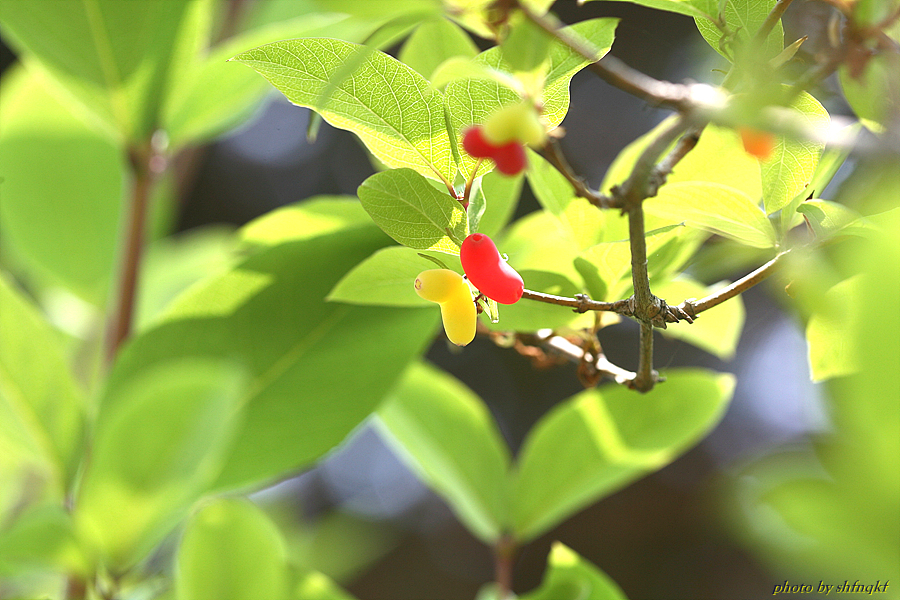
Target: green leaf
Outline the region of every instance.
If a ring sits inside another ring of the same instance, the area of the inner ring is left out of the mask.
[[[558,217],[562,215],[567,207],[576,197],[571,184],[556,168],[536,152],[529,150],[528,155],[529,167],[526,174],[529,186],[543,208]]]
[[[675,222],[682,222],[689,226],[696,227],[739,241],[750,246],[762,248],[773,247],[776,243],[775,231],[765,214],[750,197],[738,190],[722,184],[693,182],[672,184],[662,187],[658,195],[645,201],[644,206],[647,213]]]
[[[0,541],[0,574],[14,576],[26,573],[32,570],[62,572],[87,576],[90,572],[87,559],[79,543],[71,515],[61,504],[48,504],[31,509],[18,516],[11,526],[5,525]]]
[[[420,256],[417,251],[406,247],[391,246],[377,251],[346,274],[329,293],[326,300],[354,304],[381,306],[400,306],[417,307],[434,306],[434,304],[419,297],[414,288],[414,283],[418,274],[425,270],[437,267]],[[461,274],[462,270],[457,261],[456,270]]]
[[[765,21],[776,0],[723,0],[719,3],[720,9],[714,16],[723,15],[727,33],[726,35],[712,19],[695,17],[696,24],[701,34],[710,46],[730,61],[734,62],[736,51],[745,50],[753,59],[758,50],[753,48],[751,52],[751,41]],[[784,49],[783,28],[780,19],[768,35],[761,50],[764,59],[769,59],[778,55]]]
[[[898,76],[895,62],[896,52],[886,52],[875,54],[869,58],[863,70],[854,78],[846,65],[841,65],[838,71],[840,83],[846,99],[849,105],[867,128],[881,134],[900,109],[898,94],[900,87],[900,76]]]
[[[236,237],[233,229],[219,226],[206,226],[194,228],[178,235],[164,238],[147,245],[141,269],[141,284],[138,290],[138,299],[133,319],[135,331],[140,331],[147,327],[175,298],[192,285],[204,278],[219,275],[229,269],[236,261]]]
[[[286,242],[308,239],[350,228],[368,228],[371,224],[371,219],[356,197],[348,196],[315,196],[304,201],[279,208],[257,218],[246,225],[239,232],[239,237],[243,243],[256,248],[270,247]]]
[[[712,19],[716,17],[718,3],[713,0],[626,0],[626,1],[653,9],[677,13],[693,17]],[[582,0],[584,2],[593,1],[595,0]]]
[[[503,237],[496,241],[500,253],[508,255],[511,266],[518,270],[530,270],[557,273],[573,282],[578,281],[580,276],[572,263],[579,254],[579,249],[571,238],[570,232],[563,222],[547,211],[536,211],[514,222]]]
[[[114,145],[75,116],[40,85],[37,79],[22,69],[14,68],[4,75],[0,93],[0,143],[2,190],[0,205],[0,241],[6,254],[22,261],[27,269],[48,283],[61,285],[94,304],[104,305],[111,275],[116,259],[120,213],[125,180],[124,156]]]
[[[191,11],[189,3],[183,0],[163,2],[102,2],[98,0],[62,0],[51,2],[25,0],[5,4],[2,16],[4,32],[19,50],[27,53],[28,62],[37,61],[43,71],[68,93],[78,99],[119,137],[131,141],[146,140],[156,125],[173,56],[178,48],[182,31],[192,32],[200,11]]]
[[[806,334],[808,345],[810,372],[813,381],[821,381],[834,377],[853,374],[863,366],[859,358],[859,348],[854,347],[854,332],[858,331],[863,318],[862,311],[864,280],[859,276],[854,276],[843,281],[830,288],[825,294],[807,322]]]
[[[320,572],[308,571],[301,575],[292,587],[293,591],[292,597],[296,600],[355,600],[355,598],[342,589],[329,578]]]
[[[0,390],[0,447],[17,447],[25,452],[44,469],[48,470],[54,495],[61,499],[69,489],[77,470],[81,454],[86,416],[86,400],[74,380],[63,355],[60,340],[37,309],[0,272]]]
[[[373,410],[406,365],[430,341],[439,319],[438,311],[428,309],[361,307],[324,302],[324,298],[343,274],[389,240],[372,224],[367,227],[351,227],[308,239],[289,241],[259,250],[228,273],[189,290],[174,303],[159,324],[141,334],[122,350],[108,384],[113,391],[146,366],[184,356],[227,357],[241,362],[249,370],[250,386],[244,402],[246,420],[217,484],[218,489],[255,485],[311,464],[335,446]]]
[[[521,174],[513,177],[508,177],[498,173],[492,172],[483,176],[481,182],[481,188],[486,204],[485,211],[478,223],[478,231],[492,237],[496,236],[510,220],[513,215],[518,204],[524,178]]]
[[[78,492],[76,518],[79,531],[92,547],[96,547],[111,570],[116,571],[132,565],[158,544],[187,509],[218,476],[235,430],[246,381],[242,371],[234,362],[184,356],[148,365],[106,393],[94,434],[90,461]]]
[[[455,57],[472,58],[478,53],[478,48],[466,32],[457,25],[444,18],[421,24],[403,45],[398,56],[399,60],[414,69],[424,77],[430,80],[437,69],[444,61]]]
[[[523,74],[536,72],[543,76],[541,69],[547,61],[552,39],[547,32],[542,29],[521,13],[514,13],[510,19],[508,35],[501,41],[500,50],[504,60],[514,72]]]
[[[618,299],[628,294],[631,287],[631,251],[629,239],[598,243],[582,252],[574,264],[589,286],[592,296],[598,300],[609,300]],[[676,240],[685,230],[680,224],[668,226],[645,233],[646,248],[650,263],[656,263],[655,254],[671,242]]]
[[[267,600],[287,597],[288,574],[286,548],[280,532],[263,512],[247,500],[234,498],[218,499],[202,507],[188,522],[176,558],[175,583],[177,600]]]
[[[378,226],[399,243],[414,249],[430,250],[459,255],[459,246],[469,233],[466,213],[459,201],[436,189],[418,173],[410,169],[395,169],[374,174],[365,180],[357,192],[363,206]]]
[[[460,519],[472,533],[488,544],[495,542],[500,536],[507,521],[506,486],[509,452],[488,409],[474,393],[447,373],[423,363],[413,364],[377,413],[379,430],[392,447],[426,483],[447,501]]]
[[[777,136],[776,143],[771,156],[761,163],[763,199],[766,213],[770,214],[784,207],[796,196],[805,190],[813,177],[824,145],[820,143]],[[795,112],[797,121],[815,128],[823,128],[828,126],[830,118],[827,112],[816,99],[804,91],[794,102],[791,107]]]
[[[456,168],[446,126],[442,96],[420,75],[411,68],[383,53],[344,41],[324,38],[307,38],[273,43],[237,55],[233,59],[248,65],[265,77],[294,104],[315,109],[333,126],[356,133],[376,157],[387,166],[393,168],[409,167],[425,176],[445,182],[452,182]],[[320,97],[345,62],[362,59],[359,66],[340,82],[329,97]]]
[[[503,106],[520,102],[520,95],[512,89],[493,80],[465,78],[447,83],[445,94],[451,125],[457,136],[461,158],[460,170],[467,179],[473,172],[477,161],[465,153],[461,145],[461,132],[466,126],[483,123],[488,116]],[[543,99],[543,115],[552,127],[558,126],[566,115],[569,103],[569,82],[574,75],[589,63],[562,43],[556,42],[551,45],[549,54],[550,60],[544,84]],[[597,61],[608,52],[612,44],[618,19],[605,18],[587,20],[566,28],[568,34],[580,36],[586,44],[596,48]],[[499,46],[478,54],[474,61],[480,64],[511,75],[513,70],[504,60]],[[483,174],[493,168],[493,162],[484,161],[477,174]]]
[[[521,600],[625,600],[625,595],[615,582],[588,561],[560,542],[554,542],[548,558],[548,567],[540,587],[521,597]]]
[[[639,395],[621,386],[607,386],[583,392],[560,404],[538,422],[526,439],[520,454],[513,496],[513,531],[517,539],[524,542],[534,538],[582,508],[619,489],[629,482],[668,463],[695,442],[717,422],[727,405],[734,387],[734,378],[728,374],[718,374],[699,369],[669,370],[667,380],[645,395]]]
[[[691,325],[685,322],[671,324],[661,332],[664,336],[682,340],[698,347],[726,361],[733,359],[745,320],[745,311],[742,298],[738,296],[701,313]],[[653,292],[659,297],[664,298],[671,304],[677,304],[688,298],[700,299],[724,287],[726,282],[718,283],[708,287],[682,274],[678,278],[653,284]]]
[[[805,216],[819,240],[825,240],[843,231],[849,226],[859,221],[860,215],[854,211],[838,203],[825,200],[814,199],[805,201],[798,206],[797,211]]]

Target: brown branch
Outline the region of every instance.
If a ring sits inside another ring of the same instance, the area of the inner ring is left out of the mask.
[[[653,370],[653,326],[647,322],[641,322],[639,357],[639,364],[636,376],[629,387],[643,393],[650,391],[660,379],[657,371]]]
[[[581,313],[592,311],[607,311],[625,314],[627,300],[622,300],[614,302],[605,302],[593,300],[583,294],[579,294],[572,298],[553,295],[526,289],[523,292],[522,298],[556,305],[572,307],[576,312]]]
[[[512,589],[512,579],[514,559],[516,551],[516,546],[514,541],[509,536],[503,535],[497,542],[494,549],[495,567],[495,581],[497,588],[497,596],[498,600],[506,600],[511,597]]]
[[[696,315],[744,292],[768,278],[780,265],[784,258],[792,250],[785,250],[763,265],[749,274],[726,287],[700,300],[690,299],[684,301],[677,307],[671,307],[685,312],[693,319]]]
[[[130,201],[128,205],[127,227],[123,241],[124,247],[114,311],[106,333],[106,359],[109,364],[114,360],[119,348],[131,332],[138,280],[140,272],[150,195],[157,175],[165,169],[165,160],[149,140],[144,146],[131,148],[129,152],[129,161],[132,176]]]
[[[598,192],[590,189],[584,179],[576,174],[569,164],[562,152],[557,141],[551,137],[544,147],[540,150],[540,154],[564,176],[572,186],[577,196],[585,199],[592,204],[600,208],[611,208],[616,207],[614,199]]]

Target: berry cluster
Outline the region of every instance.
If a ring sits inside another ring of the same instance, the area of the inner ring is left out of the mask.
[[[465,151],[471,156],[477,158],[488,158],[494,161],[499,172],[506,175],[515,175],[525,169],[527,163],[524,145],[539,147],[546,141],[546,128],[533,104],[524,102],[504,107],[493,113],[484,124],[470,127],[463,132],[462,144]]]
[[[449,269],[433,269],[420,272],[415,281],[415,292],[422,298],[440,305],[445,334],[452,343],[465,347],[475,337],[477,310],[468,285],[460,275]],[[467,278],[484,296],[503,304],[513,304],[523,296],[524,286],[521,276],[502,259],[494,243],[487,235],[477,233],[468,236],[461,246],[460,257]]]

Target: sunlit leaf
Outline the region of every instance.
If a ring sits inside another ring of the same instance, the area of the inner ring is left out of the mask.
[[[447,501],[462,521],[474,534],[487,543],[495,542],[501,534],[507,519],[506,486],[509,452],[488,409],[474,393],[449,375],[424,363],[412,365],[378,412],[379,428],[391,445],[424,481]]]
[[[770,11],[775,4],[775,0],[723,0],[719,9],[715,12],[709,12],[711,16],[716,17],[720,14],[724,15],[725,25],[731,36],[726,36],[714,22],[708,18],[694,18],[701,34],[711,47],[730,60],[734,61],[734,54],[737,47],[750,48],[751,41],[765,21]],[[762,48],[763,56],[769,59],[776,56],[784,49],[783,28],[780,19],[768,35]]]
[[[521,451],[512,500],[513,530],[519,540],[526,541],[539,535],[577,511],[624,486],[629,482],[670,462],[711,428],[721,416],[732,394],[735,379],[730,375],[694,369],[668,371],[666,383],[658,384],[650,393],[639,395],[621,386],[608,386],[583,392],[560,404],[539,421],[526,439]]]
[[[466,32],[449,20],[442,18],[421,24],[403,45],[398,57],[400,61],[411,67],[427,79],[431,80],[436,69],[447,60],[454,57],[473,58],[478,52],[477,47]]]
[[[423,250],[432,250],[459,255],[459,246],[468,234],[468,220],[460,202],[432,186],[420,175],[409,169],[394,169],[376,174],[365,180],[358,190],[360,201],[377,225],[398,242],[411,248]]]
[[[202,507],[188,522],[177,554],[175,576],[176,596],[177,600],[257,600],[285,598],[288,585],[288,569],[285,543],[276,527],[260,509],[244,499],[229,498],[216,500]]]
[[[625,600],[624,594],[615,582],[595,566],[561,543],[555,541],[548,557],[548,566],[540,587],[521,597],[521,600]]]
[[[336,127],[356,133],[379,161],[392,168],[410,168],[429,178],[453,182],[455,167],[445,120],[443,100],[440,93],[431,87],[427,80],[409,67],[384,53],[344,41],[325,38],[308,38],[275,42],[237,55],[233,59],[248,65],[265,77],[294,104],[317,109],[325,120]],[[338,83],[329,98],[321,95],[348,61],[358,61],[358,66]]]

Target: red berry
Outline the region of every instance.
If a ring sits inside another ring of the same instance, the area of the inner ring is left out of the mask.
[[[745,127],[741,127],[739,130],[744,148],[747,153],[763,161],[767,160],[771,155],[774,149],[775,139],[773,134]]]
[[[485,234],[478,233],[467,236],[461,247],[460,257],[463,268],[469,281],[483,294],[501,304],[514,304],[521,298],[524,288],[523,279],[500,255],[493,241]]]
[[[491,158],[495,161],[496,167],[499,172],[505,175],[512,176],[517,174],[525,169],[527,162],[524,146],[519,142],[513,141],[496,148]]]
[[[497,148],[491,144],[484,138],[482,126],[476,125],[463,130],[462,144],[465,151],[474,158],[490,158]]]

